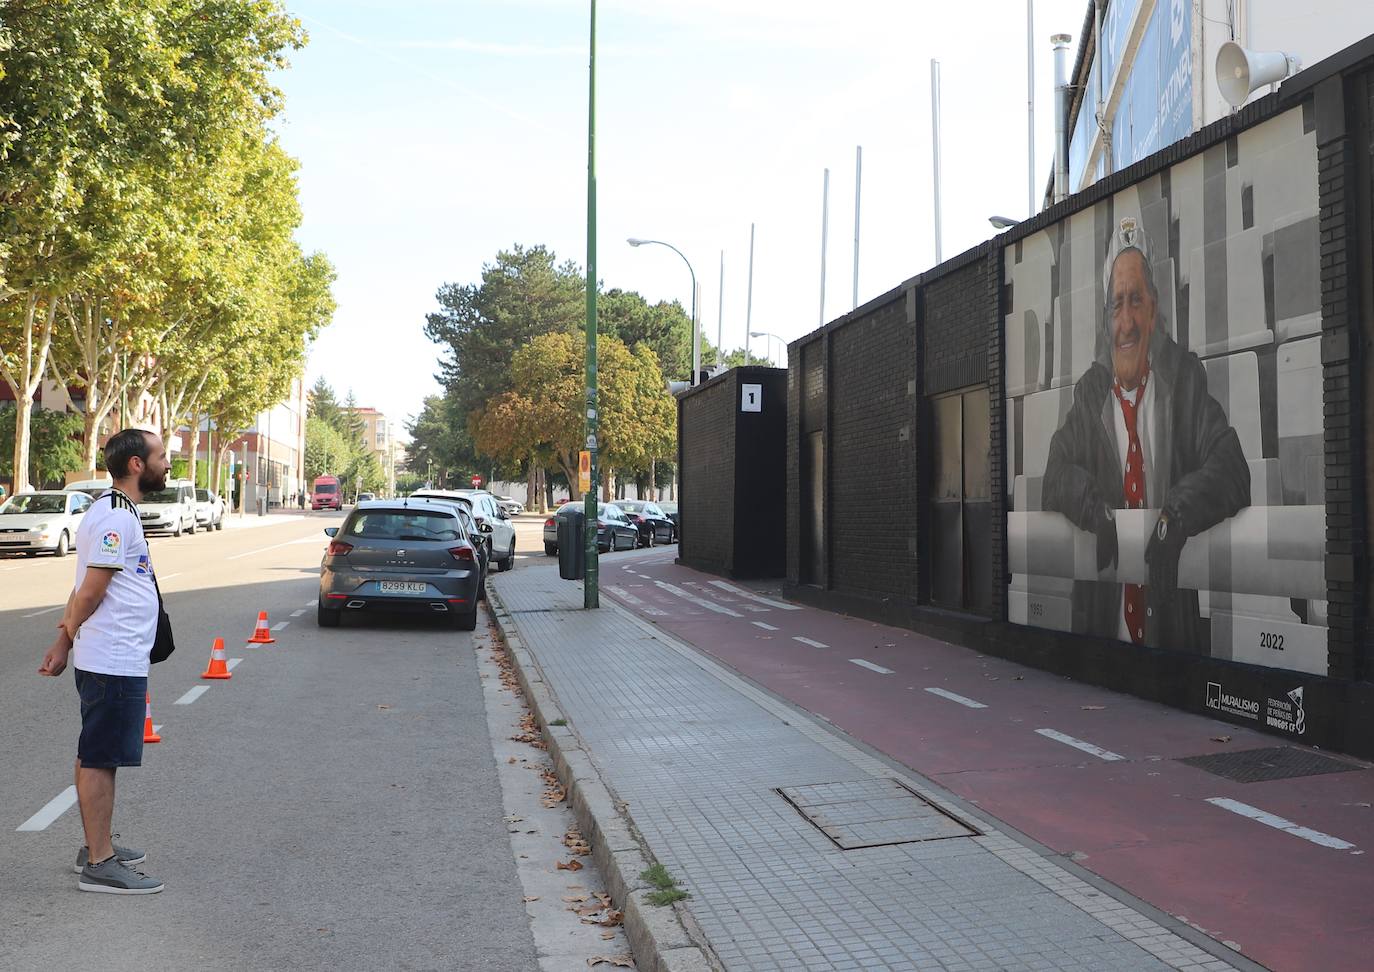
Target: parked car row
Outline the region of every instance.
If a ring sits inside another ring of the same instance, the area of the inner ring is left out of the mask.
[[[654,546],[659,543],[674,543],[678,537],[677,525],[659,504],[647,501],[621,501],[614,504],[597,503],[597,546],[603,552]],[[559,522],[567,513],[585,511],[585,504],[581,501],[563,503],[544,523],[543,538],[545,555],[556,556],[558,552]]]
[[[76,482],[61,490],[35,490],[19,493],[0,504],[0,552],[20,552],[31,556],[45,551],[59,557],[66,556],[74,542],[81,517],[98,497],[111,487],[109,481]],[[143,528],[146,534],[164,533],[179,537],[184,533],[195,534],[199,529],[222,530],[226,503],[214,491],[194,488],[188,480],[170,480],[163,489],[145,494],[138,506]]]

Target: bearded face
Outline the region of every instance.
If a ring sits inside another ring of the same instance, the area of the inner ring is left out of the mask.
[[[148,457],[144,461],[144,467],[139,474],[138,483],[140,492],[145,494],[165,488],[170,465],[163,442],[159,436],[146,432],[148,443]]]

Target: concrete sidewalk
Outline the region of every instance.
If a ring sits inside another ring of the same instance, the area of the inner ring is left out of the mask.
[[[641,969],[690,967],[699,955],[726,970],[1043,970],[1252,969],[1257,967],[1178,922],[1065,864],[925,779],[870,752],[798,708],[777,699],[691,647],[604,599],[600,612],[582,612],[582,585],[559,580],[555,566],[530,565],[491,578],[494,609],[527,681],[541,725],[566,717],[571,730],[551,729],[554,746],[582,750],[586,759],[560,759],[562,770],[607,788],[613,799],[585,804],[599,833],[632,835],[639,852],[627,855],[620,875],[628,892],[641,887],[638,860],[659,861],[693,896],[676,906],[678,925],[644,907],[627,908],[627,924]],[[603,851],[612,870],[620,855]]]

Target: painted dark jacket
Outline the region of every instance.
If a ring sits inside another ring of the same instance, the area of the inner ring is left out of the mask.
[[[1195,354],[1184,351],[1158,327],[1151,337],[1150,380],[1153,384],[1156,452],[1152,468],[1146,468],[1148,507],[1167,509],[1172,520],[1180,518],[1189,536],[1203,532],[1250,505],[1250,475],[1241,445],[1220,404],[1208,393],[1204,366]],[[1043,509],[1064,513],[1078,528],[1093,531],[1104,505],[1123,509],[1123,473],[1111,400],[1113,377],[1110,366],[1099,359],[1076,382],[1071,410],[1052,438],[1043,485]],[[1180,589],[1169,606],[1161,606],[1154,591],[1147,589],[1146,645],[1209,654],[1207,627],[1200,618],[1197,591]],[[1115,638],[1119,632],[1120,583],[1077,580],[1073,595],[1074,631]]]

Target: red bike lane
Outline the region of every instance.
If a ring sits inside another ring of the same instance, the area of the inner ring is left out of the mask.
[[[646,552],[603,562],[603,590],[631,610],[774,692],[932,780],[1079,865],[1274,970],[1327,972],[1374,968],[1374,863],[1365,852],[1374,846],[1374,769],[1349,759],[1347,771],[1243,784],[1179,761],[1183,758],[1289,745],[1284,740],[1025,667],[915,633],[798,605],[788,605],[767,586],[730,582],[673,564],[670,554]]]

